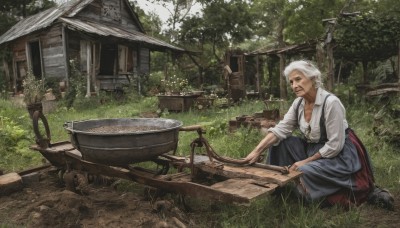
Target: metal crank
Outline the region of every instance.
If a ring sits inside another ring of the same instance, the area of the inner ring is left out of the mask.
[[[192,168],[192,174],[194,171],[194,158],[195,150],[194,152],[195,147],[201,147],[204,145],[208,156],[211,162],[213,162],[213,158],[214,159],[218,161],[237,165],[241,165],[243,166],[248,165],[269,170],[281,172],[279,173],[284,174],[289,174],[289,167],[285,166],[278,166],[260,163],[248,164],[248,162],[242,159],[237,159],[226,157],[221,156],[216,153],[209,143],[202,135],[202,134],[206,132],[199,126],[198,125],[197,131],[199,135],[199,137],[192,142],[191,145],[191,149],[190,164]]]

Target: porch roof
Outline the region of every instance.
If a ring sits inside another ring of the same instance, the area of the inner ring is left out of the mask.
[[[114,37],[126,40],[132,42],[141,43],[149,46],[150,49],[154,49],[159,50],[168,49],[180,52],[185,52],[185,49],[180,48],[172,45],[166,42],[152,37],[140,32],[133,30],[128,31],[121,27],[117,27],[114,25],[107,25],[107,24],[94,21],[84,21],[80,19],[70,18],[60,18],[59,20],[65,24],[68,29],[81,31],[105,37]]]
[[[70,11],[76,9],[80,10],[93,1],[94,0],[84,0],[80,1],[70,1],[63,4],[59,6],[53,7],[41,12],[23,19],[13,26],[10,29],[0,36],[0,44],[12,41],[18,38],[51,26],[59,17],[64,16],[71,16]]]
[[[135,14],[130,7],[132,17],[137,21],[140,31],[127,31],[120,27],[117,27],[104,24],[100,22],[94,22],[84,21],[74,18],[76,15],[88,5],[95,0],[81,0],[79,1],[69,1],[59,6],[57,6],[23,19],[6,32],[0,36],[0,45],[6,43],[27,35],[47,28],[60,21],[64,23],[69,28],[107,37],[115,37],[145,44],[152,50],[164,50],[169,49],[178,52],[185,52],[186,50],[172,45],[164,41],[152,37],[145,34],[142,26],[136,14]],[[129,4],[127,0],[123,0],[128,4]]]

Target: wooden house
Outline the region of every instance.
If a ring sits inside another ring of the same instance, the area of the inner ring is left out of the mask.
[[[150,51],[156,51],[178,53],[182,53],[186,50],[174,46],[168,43],[146,35],[141,22],[127,0],[80,0],[78,1],[71,1],[24,19],[19,22],[6,32],[0,36],[0,45],[12,52],[12,60],[3,60],[3,68],[10,83],[10,89],[17,93],[23,92],[22,81],[28,70],[32,71],[36,77],[56,80],[68,83],[71,72],[71,61],[75,61],[78,70],[86,77],[87,87],[87,96],[102,89],[109,90],[117,89],[122,85],[139,76],[149,74],[150,70]]]

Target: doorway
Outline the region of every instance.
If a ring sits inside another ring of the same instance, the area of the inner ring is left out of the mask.
[[[29,43],[30,55],[30,59],[31,63],[32,71],[36,78],[36,79],[40,80],[42,77],[42,65],[41,61],[42,59],[41,54],[39,41],[34,41]]]
[[[116,44],[102,44],[101,50],[100,63],[100,74],[103,75],[114,75],[114,70],[115,62],[118,50],[118,48]]]

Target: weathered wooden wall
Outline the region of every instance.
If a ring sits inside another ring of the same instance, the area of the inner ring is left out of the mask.
[[[13,53],[14,65],[14,70],[19,68],[15,65],[19,62],[25,62],[25,64],[20,64],[23,65],[28,66],[27,54],[26,45],[31,41],[38,40],[40,43],[43,67],[44,77],[64,77],[65,69],[62,38],[61,31],[61,25],[56,25],[47,30],[21,38],[15,41],[12,48]],[[21,77],[26,76],[24,75],[20,75]]]
[[[144,74],[149,74],[150,72],[150,53],[149,49],[145,48],[141,47],[143,48],[140,48],[139,65],[139,72],[137,73]]]
[[[46,78],[65,78],[65,65],[63,49],[62,34],[62,28],[60,24],[59,24],[52,27],[48,30],[40,34],[41,45],[42,51],[43,70]]]
[[[78,64],[80,63],[80,40],[82,39],[79,34],[79,33],[73,31],[69,31],[67,32],[68,40],[68,56],[69,60],[73,60],[77,62],[75,63]]]
[[[75,60],[76,67],[81,70],[83,75],[87,74],[88,64],[84,64],[82,68],[82,63],[89,60],[87,54],[90,50],[94,59],[95,64],[90,68],[90,77],[93,84],[98,85],[100,64],[100,54],[102,46],[107,43],[126,46],[126,57],[122,58],[125,63],[119,66],[122,70],[114,69],[113,75],[107,75],[118,78],[118,73],[125,77],[130,74],[136,76],[150,73],[150,50],[139,43],[128,42],[123,40],[114,39],[110,39],[82,32],[65,29],[61,23],[55,23],[50,27],[20,38],[14,41],[11,47],[13,54],[13,63],[11,68],[13,73],[13,88],[19,87],[14,92],[22,91],[21,85],[22,81],[31,62],[27,49],[31,41],[38,41],[40,50],[41,57],[40,61],[42,72],[44,78],[58,78],[60,81],[68,79],[68,66],[71,60]],[[96,0],[80,11],[76,9],[78,13],[72,17],[87,20],[98,21],[124,28],[124,29],[140,31],[141,27],[135,17],[132,17],[130,6],[126,5],[128,1],[116,0]],[[82,42],[85,42],[86,46],[90,44],[90,49],[82,50]],[[116,60],[121,62],[121,59]]]
[[[136,21],[134,21],[130,15],[129,8],[125,5],[125,1],[119,0],[97,0],[92,3],[82,10],[82,11],[78,13],[77,18],[86,18],[97,21],[103,21],[107,23],[118,25],[134,30],[138,31],[140,30],[138,26]]]

